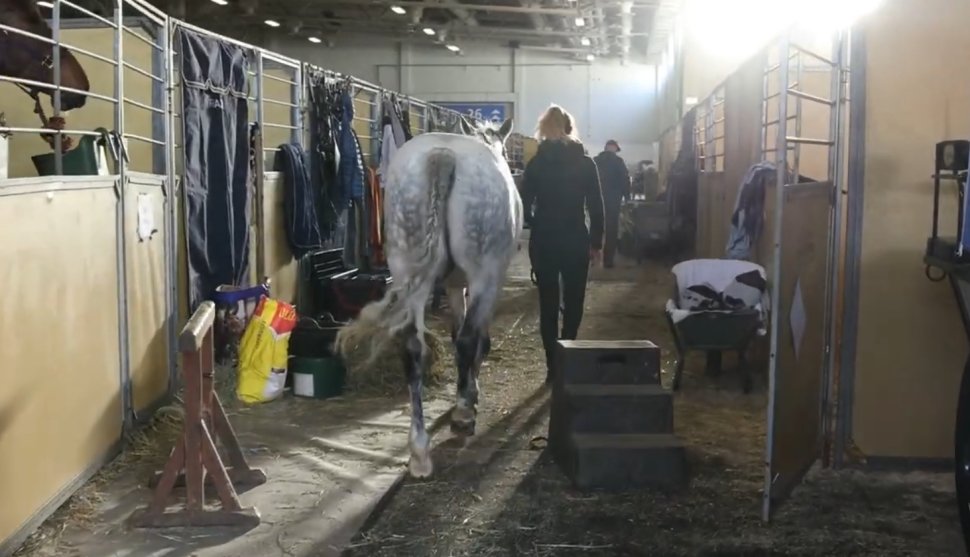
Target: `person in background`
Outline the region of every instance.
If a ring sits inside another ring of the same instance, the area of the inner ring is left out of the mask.
[[[539,118],[536,137],[540,143],[536,154],[525,168],[522,188],[525,219],[530,228],[529,254],[539,292],[540,314],[540,330],[547,363],[547,383],[553,379],[555,346],[559,338],[573,340],[577,337],[583,314],[586,286],[590,262],[599,260],[602,246],[604,210],[599,178],[595,164],[585,153],[583,145],[577,136],[575,120],[567,111],[553,104]],[[560,307],[560,280],[562,285],[562,330],[558,332]],[[586,223],[587,212],[591,223],[588,230]]]
[[[621,150],[617,142],[612,139],[606,142],[604,149],[595,159],[601,182],[605,212],[605,237],[603,259],[605,268],[612,268],[614,264],[614,259],[619,230],[619,218],[622,201],[630,197],[630,179],[629,172],[624,161],[618,154]]]

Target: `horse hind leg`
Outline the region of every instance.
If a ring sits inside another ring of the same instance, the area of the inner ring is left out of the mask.
[[[479,396],[478,378],[481,364],[491,348],[491,342],[488,331],[488,326],[497,298],[497,287],[478,288],[470,287],[471,297],[469,305],[455,344],[458,368],[458,383],[456,404],[451,416],[451,431],[457,435],[466,436],[474,435],[477,416],[477,407]]]
[[[406,331],[406,342],[407,352],[405,366],[410,397],[411,415],[411,425],[409,433],[409,446],[410,452],[409,471],[411,476],[417,478],[426,478],[432,475],[433,469],[433,464],[430,454],[430,437],[426,429],[423,410],[422,391],[422,377],[428,361],[426,346],[422,337],[423,333],[416,325],[411,324]],[[418,323],[423,323],[423,315],[418,314],[419,319]]]

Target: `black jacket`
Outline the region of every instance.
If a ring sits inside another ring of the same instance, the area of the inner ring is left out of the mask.
[[[595,157],[595,162],[599,172],[604,202],[609,206],[618,207],[622,200],[630,197],[630,179],[628,170],[622,158],[612,151],[604,151]]]
[[[547,246],[578,244],[588,239],[588,246],[597,249],[602,248],[604,220],[603,200],[596,165],[586,154],[581,142],[547,141],[541,143],[534,158],[527,164],[523,181],[523,203],[526,221],[530,224],[532,242]],[[589,212],[590,228],[586,228],[586,212]]]

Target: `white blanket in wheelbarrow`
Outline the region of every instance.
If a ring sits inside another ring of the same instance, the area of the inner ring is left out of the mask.
[[[732,313],[740,310],[757,309],[761,314],[761,324],[757,334],[764,335],[767,331],[766,326],[769,304],[766,276],[764,267],[748,261],[721,259],[694,259],[679,263],[671,269],[676,279],[676,297],[667,301],[666,310],[675,324],[695,312],[706,312]]]

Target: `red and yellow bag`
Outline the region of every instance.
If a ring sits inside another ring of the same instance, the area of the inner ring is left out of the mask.
[[[282,395],[286,380],[289,338],[297,322],[296,310],[292,305],[262,296],[242,337],[239,348],[237,396],[242,402],[250,404],[271,401]]]

